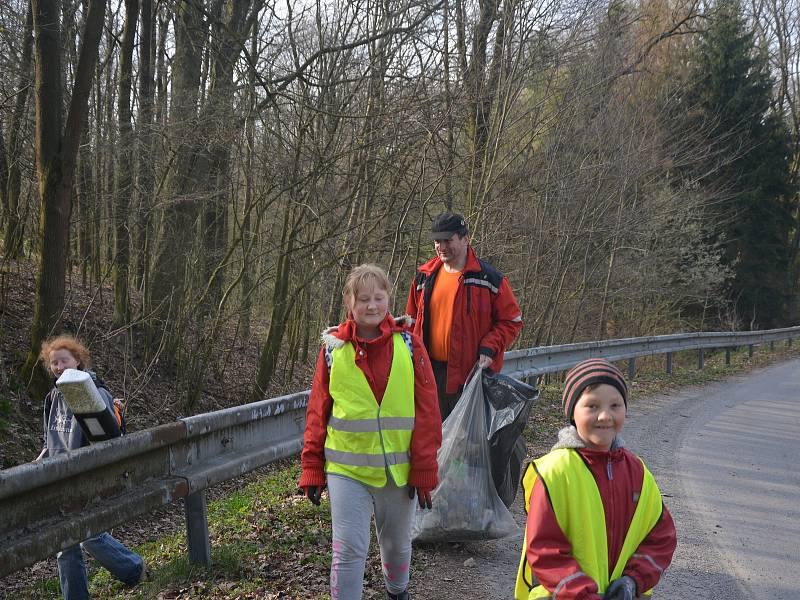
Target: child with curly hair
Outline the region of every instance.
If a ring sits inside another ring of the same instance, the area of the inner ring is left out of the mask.
[[[147,579],[147,570],[141,557],[130,550],[105,531],[76,545],[63,550],[56,555],[61,589],[64,600],[84,600],[89,598],[87,573],[82,550],[86,550],[115,577],[130,587]],[[45,398],[43,415],[44,433],[44,447],[36,460],[63,455],[89,444],[61,392],[54,386]],[[91,375],[103,399],[110,410],[114,412],[114,401],[109,391],[89,369],[91,362],[89,349],[69,335],[62,335],[43,342],[40,356],[45,366],[55,379],[59,378],[67,368],[86,371]]]

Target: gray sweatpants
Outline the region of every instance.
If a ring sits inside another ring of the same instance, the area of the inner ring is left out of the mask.
[[[397,594],[406,590],[408,584],[411,553],[411,526],[415,508],[415,500],[408,497],[408,487],[398,488],[390,479],[384,488],[374,488],[344,476],[328,474],[327,479],[331,508],[333,537],[330,582],[332,600],[360,600],[362,596],[365,566],[371,534],[371,519],[374,514],[385,584],[390,593]]]

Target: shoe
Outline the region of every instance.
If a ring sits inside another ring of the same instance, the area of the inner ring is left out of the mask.
[[[391,600],[410,600],[410,595],[408,591],[407,590],[403,592],[398,594],[394,594],[387,592],[388,599]]]
[[[151,577],[150,571],[145,563],[143,562],[141,571],[139,579],[135,585],[139,585],[148,581],[150,581]]]

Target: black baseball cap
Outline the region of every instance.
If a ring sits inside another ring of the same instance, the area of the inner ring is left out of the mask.
[[[450,239],[455,233],[460,237],[467,235],[469,231],[463,216],[459,214],[450,212],[443,212],[435,217],[432,223],[431,230],[433,240],[443,240]]]

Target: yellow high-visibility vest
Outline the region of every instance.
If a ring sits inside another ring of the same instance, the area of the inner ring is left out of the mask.
[[[407,485],[410,468],[410,446],[415,419],[413,362],[408,348],[401,334],[396,332],[393,336],[393,356],[390,374],[382,401],[379,405],[363,372],[355,365],[355,348],[350,341],[332,351],[329,390],[333,400],[332,412],[327,425],[327,435],[325,445],[325,472],[344,475],[374,487],[384,487],[387,481],[387,468],[396,486]]]
[[[523,477],[526,514],[530,508],[530,497],[537,477],[541,478],[546,487],[559,525],[572,546],[572,554],[583,572],[597,583],[599,593],[603,594],[611,581],[620,577],[628,561],[661,517],[663,507],[660,492],[651,473],[644,464],[644,479],[641,493],[619,557],[613,570],[609,570],[607,536],[603,503],[593,475],[575,449],[557,449],[529,464]],[[529,543],[528,533],[526,529],[515,588],[515,600],[526,600],[551,597],[551,593],[543,585],[534,585],[531,570],[526,558],[526,549]],[[648,596],[652,595],[652,589],[643,593]]]

